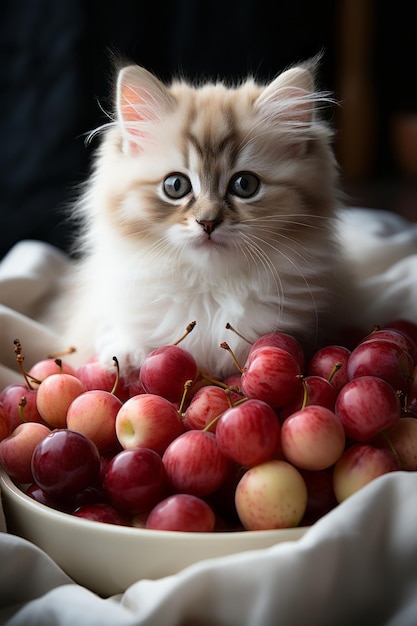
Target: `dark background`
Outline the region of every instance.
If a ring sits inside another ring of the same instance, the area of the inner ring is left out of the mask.
[[[150,2],[122,0],[3,0],[0,11],[1,114],[0,119],[0,258],[17,240],[29,238],[43,240],[67,250],[72,238],[72,227],[65,221],[66,205],[76,196],[77,186],[88,174],[92,151],[97,144],[85,145],[85,134],[107,120],[101,108],[111,111],[112,68],[115,57],[137,62],[166,80],[180,74],[192,80],[202,77],[235,81],[250,73],[263,80],[271,79],[287,66],[325,50],[320,79],[322,88],[332,89],[341,102],[334,119],[337,130],[335,145],[345,186],[352,195],[352,203],[401,210],[398,189],[414,190],[415,186],[413,163],[407,169],[397,155],[396,120],[414,120],[417,110],[413,21],[408,13],[410,5],[403,0],[397,2],[362,0],[267,2],[263,0],[186,0]],[[408,200],[404,211],[413,218],[417,210],[414,200]]]

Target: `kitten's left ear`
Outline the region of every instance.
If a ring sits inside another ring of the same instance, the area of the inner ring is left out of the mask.
[[[255,106],[260,111],[265,113],[268,118],[303,126],[311,123],[314,111],[314,82],[313,77],[310,71],[303,67],[294,67],[282,73],[271,83],[266,87],[256,101]]]
[[[140,66],[132,65],[122,69],[118,75],[116,104],[118,120],[131,148],[140,149],[140,138],[146,136],[149,129],[149,123],[156,123],[173,108],[174,102],[166,87],[152,74]]]

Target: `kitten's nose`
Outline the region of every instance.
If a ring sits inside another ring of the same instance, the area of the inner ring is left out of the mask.
[[[221,222],[223,220],[219,219],[215,219],[213,220],[196,220],[197,222],[203,229],[209,236]]]

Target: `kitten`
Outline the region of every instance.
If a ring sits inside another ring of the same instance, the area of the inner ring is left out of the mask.
[[[76,210],[83,231],[77,248],[81,253],[71,294],[64,340],[77,347],[80,362],[95,353],[112,368],[112,356],[116,354],[124,372],[139,365],[151,349],[176,341],[191,320],[198,324],[181,346],[191,351],[200,366],[220,378],[236,371],[230,355],[219,346],[226,338],[242,364],[250,346],[224,328],[228,322],[250,341],[277,328],[308,342],[317,342],[321,325],[326,328],[335,311],[335,267],[338,255],[334,232],[334,211],[338,204],[337,169],[331,147],[331,130],[320,118],[319,109],[328,104],[327,95],[315,92],[312,69],[301,64],[285,71],[266,87],[249,80],[232,88],[219,83],[192,86],[181,80],[166,86],[145,69],[131,65],[118,72],[115,121],[102,128],[104,135],[87,189]]]

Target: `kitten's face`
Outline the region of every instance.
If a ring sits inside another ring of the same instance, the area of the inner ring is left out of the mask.
[[[271,250],[281,244],[281,257],[286,258],[288,246],[304,245],[314,230],[325,229],[322,218],[330,215],[329,184],[319,184],[332,170],[332,162],[327,152],[326,138],[312,124],[312,106],[306,97],[305,76],[297,86],[283,84],[280,89],[262,88],[250,81],[233,90],[218,84],[195,89],[183,83],[175,83],[169,90],[148,74],[134,75],[132,70],[124,79],[119,79],[119,126],[109,136],[112,148],[108,213],[114,226],[124,237],[150,247],[173,262],[180,258],[195,265],[222,264],[238,259],[240,264],[267,263]]]

